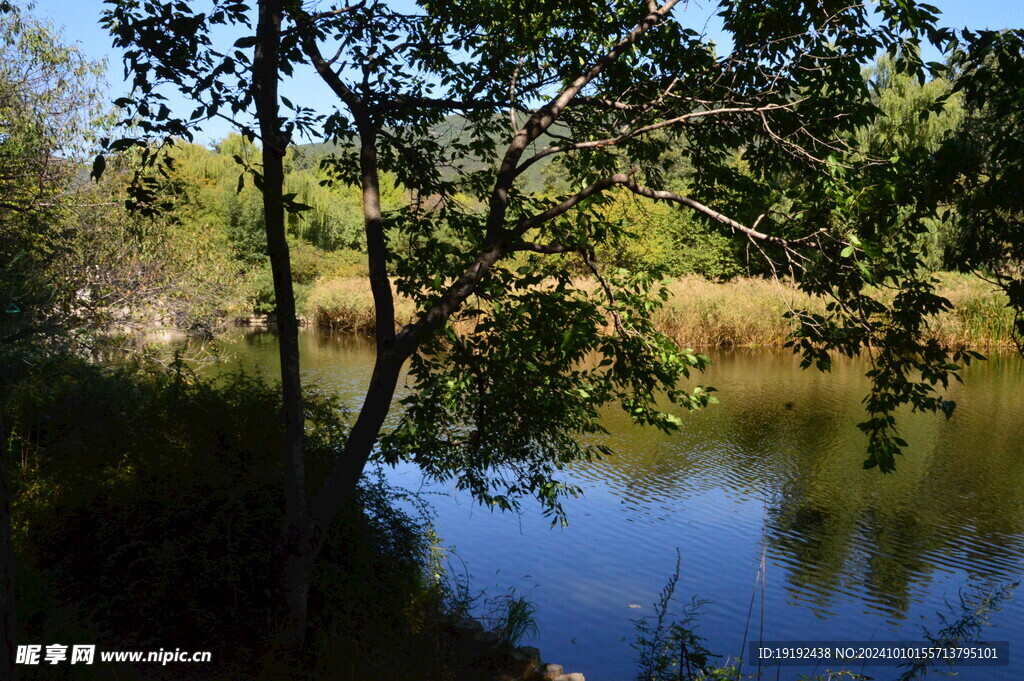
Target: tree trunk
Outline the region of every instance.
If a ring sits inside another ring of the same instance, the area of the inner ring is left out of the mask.
[[[285,227],[283,159],[288,143],[282,132],[279,115],[278,84],[283,0],[260,0],[256,50],[253,65],[253,91],[262,142],[263,174],[262,186],[267,240],[274,282],[278,322],[285,433],[284,483],[285,514],[278,552],[281,603],[285,617],[277,640],[282,652],[300,655],[304,642],[313,569],[329,528],[342,506],[352,497],[390,408],[400,371],[408,353],[396,352],[394,302],[386,266],[387,254],[380,203],[379,172],[377,161],[377,130],[367,111],[356,102],[354,112],[360,121],[362,191],[371,287],[375,301],[377,360],[366,398],[346,442],[341,461],[337,463],[311,509],[306,490],[303,441],[304,424],[299,366],[298,332]]]
[[[285,224],[283,159],[289,142],[283,132],[279,116],[278,84],[279,72],[279,55],[283,5],[282,0],[262,0],[259,4],[256,48],[253,66],[253,91],[262,142],[262,190],[267,242],[274,284],[278,330],[283,404],[282,416],[285,440],[283,464],[285,507],[279,550],[280,598],[285,617],[277,642],[286,650],[298,655],[304,644],[311,565],[310,555],[312,534],[305,481],[304,424],[298,341],[298,326]]]

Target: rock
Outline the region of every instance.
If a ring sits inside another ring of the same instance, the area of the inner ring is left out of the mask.
[[[553,681],[563,676],[564,676],[564,669],[562,665],[554,664],[545,664],[542,669],[542,676],[547,681]]]
[[[487,646],[494,646],[499,643],[500,639],[498,635],[491,632],[481,631],[473,635],[473,639]]]
[[[541,660],[541,653],[539,649],[535,647],[531,646],[523,646],[518,648],[518,651],[525,655],[530,659]]]
[[[509,656],[506,664],[506,668],[509,673],[509,678],[521,681],[539,681],[538,673],[540,662],[539,660],[528,655],[517,649],[512,652]]]
[[[485,627],[477,620],[470,618],[462,618],[454,623],[453,628],[466,633],[474,634],[483,632]]]

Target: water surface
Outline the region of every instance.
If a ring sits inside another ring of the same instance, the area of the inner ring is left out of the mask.
[[[584,489],[584,498],[567,502],[570,526],[554,529],[531,505],[520,515],[490,513],[462,495],[432,496],[440,535],[457,553],[456,565],[472,574],[474,587],[496,596],[512,587],[537,604],[543,657],[585,674],[588,681],[620,681],[635,677],[632,619],[653,613],[653,603],[675,567],[677,548],[682,566],[676,594],[681,605],[692,597],[708,599],[698,629],[713,652],[742,657],[742,640],[921,640],[923,625],[935,632],[961,590],[993,587],[1018,580],[1024,569],[1024,366],[1016,356],[998,356],[965,372],[966,385],[950,388],[959,406],[953,419],[911,413],[903,419],[903,435],[912,445],[892,476],[862,469],[864,438],[854,425],[863,418],[860,401],[868,388],[861,361],[839,362],[830,374],[799,370],[798,361],[786,352],[714,351],[714,365],[701,381],[720,390],[721,404],[686,416],[684,432],[669,436],[633,426],[620,412],[609,411],[604,420],[616,456],[571,470],[567,477]],[[303,332],[301,352],[305,378],[341,395],[355,408],[370,376],[372,350],[364,340]],[[963,667],[958,678],[970,681],[1018,681],[1024,678],[1024,591],[991,616],[986,638],[1011,641],[1009,667]],[[275,375],[277,358],[276,338],[270,333],[248,333],[228,349],[235,361]],[[417,471],[407,466],[388,473],[397,485],[430,491],[450,491],[441,486],[424,486]],[[864,672],[880,680],[897,676],[893,669],[875,667]],[[813,670],[786,668],[781,679]],[[765,565],[763,588],[757,576]]]

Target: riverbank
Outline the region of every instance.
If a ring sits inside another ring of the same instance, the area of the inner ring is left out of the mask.
[[[762,278],[739,278],[719,283],[691,275],[668,283],[669,298],[653,319],[657,327],[682,345],[694,347],[780,347],[790,334],[791,324],[783,315],[791,308],[802,308],[820,312],[824,310],[824,301],[808,297],[791,284]],[[936,292],[953,302],[953,309],[934,318],[931,326],[934,337],[944,343],[982,349],[1012,346],[1013,315],[1003,294],[977,277],[953,273],[940,273]],[[373,301],[366,278],[336,278],[317,282],[309,292],[304,315],[312,326],[357,334],[372,334],[374,326]],[[411,319],[415,308],[410,300],[396,296],[396,315],[399,320]]]

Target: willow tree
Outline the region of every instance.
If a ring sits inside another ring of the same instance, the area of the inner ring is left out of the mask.
[[[283,453],[285,508],[280,549],[284,644],[302,646],[311,570],[332,522],[371,459],[413,461],[436,478],[451,479],[486,504],[506,509],[533,495],[557,521],[562,497],[577,490],[558,479],[565,465],[607,452],[588,435],[600,432],[599,410],[615,402],[638,423],[670,431],[683,425],[676,408],[699,408],[712,400],[709,389],[683,385],[708,359],[656,332],[650,317],[660,302],[657,273],[612,269],[597,261],[595,246],[623,243],[630,230],[602,208],[620,195],[679,204],[762,255],[773,268],[795,273],[806,290],[831,300],[824,316],[796,310],[794,346],[808,364],[827,369],[834,353],[854,354],[871,345],[873,389],[867,400],[868,465],[890,471],[902,446],[892,412],[901,405],[948,413],[953,409],[935,390],[959,370],[949,350],[925,338],[925,317],[948,306],[921,275],[915,245],[931,205],[898,188],[899,160],[870,158],[853,149],[854,131],[876,115],[861,69],[884,50],[900,71],[923,75],[929,67],[917,58],[920,41],[946,42],[932,7],[907,0],[870,5],[837,0],[721,1],[716,9],[733,44],[715,47],[680,0],[569,1],[421,0],[414,9],[368,0],[350,6],[313,9],[293,0],[219,0],[199,8],[196,3],[109,0],[105,20],[123,54],[135,93],[120,103],[144,130],[167,142],[214,118],[229,120],[262,147],[262,167],[247,170],[264,193],[267,236],[277,299],[287,451]],[[362,191],[367,257],[376,317],[374,370],[342,451],[324,480],[306,479],[299,359],[284,221],[286,213],[305,209],[282,190],[281,158],[302,134],[335,141],[340,150],[323,162],[336,181]],[[554,163],[567,191],[558,196],[530,193],[523,182],[524,172],[540,163]],[[662,158],[670,150],[695,168],[686,194],[667,190]],[[314,112],[300,97],[305,79],[318,78],[337,98],[334,106]],[[381,208],[381,175],[392,173],[410,198],[405,207],[385,213]],[[397,427],[385,429],[403,368],[411,384]],[[197,102],[190,116],[176,117],[163,100],[166,86]],[[395,290],[416,301],[414,317],[396,318]],[[115,148],[152,141],[120,140]],[[300,94],[282,96],[280,82]]]

